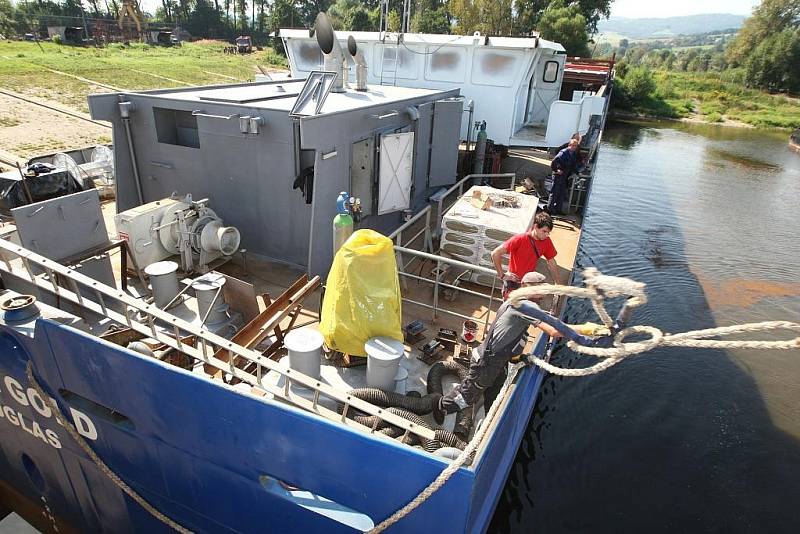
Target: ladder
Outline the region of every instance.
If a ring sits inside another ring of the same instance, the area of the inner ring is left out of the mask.
[[[387,85],[384,81],[384,74],[388,78],[390,74],[392,79],[391,85],[396,86],[398,62],[398,49],[402,35],[402,27],[401,31],[397,36],[397,44],[386,45],[386,39],[388,32],[389,0],[381,0],[381,7],[379,33],[380,50],[381,58],[380,85]],[[402,26],[407,25],[405,18],[406,14],[404,9]]]
[[[154,339],[210,367],[228,374],[260,391],[322,417],[382,438],[402,441],[411,434],[430,440],[435,438],[434,431],[419,425],[292,369],[285,368],[278,363],[265,357],[257,351],[246,348],[212,332],[203,326],[197,326],[115,288],[106,285],[61,264],[0,238],[0,272],[19,278],[95,314],[107,317],[113,321]],[[377,416],[372,427],[362,425],[347,417],[351,408],[372,416]],[[400,437],[392,438],[377,431],[380,420],[404,430]],[[263,381],[265,372],[278,372],[284,379],[284,387]],[[341,413],[319,404],[320,397],[332,399],[344,405]],[[293,392],[291,386],[296,383],[314,391],[313,399],[308,399]],[[246,360],[254,372],[246,372],[235,364]],[[66,280],[67,287],[60,286],[59,279]],[[307,283],[317,284],[318,276]],[[227,354],[225,359],[218,358],[217,354]],[[187,337],[194,339],[190,342],[186,341]],[[35,274],[35,269],[42,273]]]

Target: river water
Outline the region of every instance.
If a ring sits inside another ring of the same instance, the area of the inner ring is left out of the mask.
[[[489,532],[800,532],[800,351],[733,351],[665,348],[625,361],[598,376],[583,378],[547,377]],[[635,313],[632,323],[654,325],[667,333],[766,320],[800,320],[800,156],[787,149],[788,133],[676,123],[610,123],[605,132],[577,261],[578,269],[594,265],[606,274],[630,277],[646,283],[650,302]],[[594,319],[591,306],[572,301],[565,312],[569,323]],[[561,347],[553,361],[562,366],[586,366],[593,362]],[[780,334],[761,334],[762,339],[779,339]]]

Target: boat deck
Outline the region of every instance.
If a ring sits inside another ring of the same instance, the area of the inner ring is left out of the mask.
[[[139,328],[107,334],[110,316],[104,317],[97,306],[83,314],[79,305],[56,299],[56,305],[83,317],[88,324],[87,330],[125,348],[132,340],[142,340],[150,349],[153,357],[213,380],[242,393],[289,403],[331,418],[349,390],[366,386],[365,358],[352,358],[347,367],[342,365],[342,355],[328,352],[322,363],[321,377],[314,387],[302,386],[292,378],[289,388],[283,388],[290,373],[282,338],[289,330],[302,327],[317,328],[319,324],[322,289],[312,280],[308,283],[305,271],[274,261],[237,254],[215,269],[229,278],[225,288],[232,286],[240,288],[232,295],[226,295],[230,318],[213,332],[230,340],[236,331],[265,332],[246,343],[234,338],[239,347],[232,352],[223,350],[222,340],[211,337],[213,361],[203,356],[198,342],[181,348],[181,343],[169,342],[170,328],[152,339],[146,338],[154,321],[174,323],[173,316],[189,324],[179,327],[185,334],[201,335],[202,325],[195,298],[187,298],[170,309],[168,314],[154,312],[137,298],[149,297],[149,291],[128,271],[126,278],[129,291],[118,293],[125,307],[136,306],[139,310]],[[409,373],[405,390],[426,394],[429,364],[421,359],[421,347],[436,336],[441,327],[460,333],[466,316],[478,323],[477,338],[470,347],[478,346],[500,303],[498,287],[490,298],[491,288],[467,282],[458,283],[458,292],[439,285],[435,290],[434,269],[438,261],[449,261],[443,257],[419,255],[408,261],[411,253],[406,251],[402,254],[406,269],[401,273],[402,325],[421,320],[425,327],[421,337],[412,343],[406,342],[402,365]],[[551,236],[558,251],[557,260],[562,282],[569,281],[580,234],[578,219],[557,219]],[[113,240],[116,236],[114,222],[115,204],[107,201],[102,207],[108,233]],[[115,248],[109,254],[116,284],[120,288],[122,279],[120,249]],[[438,355],[439,359],[453,360],[453,350],[445,346]],[[443,384],[445,393],[456,383],[456,376],[447,376]],[[272,312],[266,308],[276,299],[283,307],[282,311]],[[545,262],[540,262],[537,269],[551,279]],[[257,364],[258,358],[268,358],[278,364]],[[454,419],[452,415],[445,423],[444,427],[451,430]],[[460,343],[465,347],[460,356],[469,357],[468,344]],[[231,357],[240,371],[226,366]],[[198,275],[183,277],[179,274],[185,284]],[[546,299],[541,306],[547,309],[553,304]],[[295,302],[286,297],[303,293]],[[431,416],[425,416],[431,428],[435,428]],[[403,242],[404,249],[416,250],[409,243]],[[39,285],[47,291],[52,280]],[[538,336],[532,334],[529,347],[536,342]],[[14,270],[21,273],[25,270],[19,264]],[[328,412],[313,408],[317,403]],[[117,313],[115,321],[124,323]]]
[[[488,298],[464,293],[449,294],[443,290],[439,295],[438,304],[439,310],[435,316],[430,308],[403,301],[402,324],[406,325],[416,320],[422,321],[426,329],[415,342],[405,342],[406,352],[401,364],[409,373],[406,390],[427,394],[427,377],[430,365],[421,360],[421,347],[436,336],[441,327],[461,333],[464,319],[448,313],[449,311],[473,318],[478,325],[477,340],[468,347],[476,347],[483,338],[485,330],[493,321],[499,302],[499,287],[491,306]],[[270,298],[275,299],[306,273],[302,270],[274,261],[266,261],[257,257],[237,255],[215,269],[219,272],[252,285],[255,295],[267,297],[257,299],[259,311],[263,311]],[[579,217],[556,218],[551,238],[558,252],[556,258],[562,282],[566,283],[570,278],[580,234]],[[333,353],[328,352],[321,366],[321,381],[343,392],[366,386],[366,359],[353,357],[353,365],[345,368]],[[406,271],[428,279],[431,283],[413,279],[404,279],[401,292],[404,299],[430,304],[434,299],[433,272],[435,262],[415,257],[407,266]],[[304,299],[302,309],[296,318],[287,317],[279,322],[284,334],[290,329],[303,327],[318,328],[322,293],[320,286]],[[114,203],[110,202],[102,205],[109,234],[114,238]],[[273,371],[265,374],[263,378],[264,383],[281,388],[285,387],[285,376]],[[193,367],[194,372],[223,380],[230,379],[217,371],[196,363]],[[234,386],[236,390],[247,394],[264,395],[263,391],[241,382]],[[310,399],[314,397],[314,391],[292,383],[292,393]],[[288,368],[288,358],[284,347],[272,357],[284,368]],[[467,282],[459,286],[470,290],[488,294],[491,288]],[[457,383],[455,376],[447,375],[442,383],[445,393]],[[441,360],[453,360],[453,352],[444,347],[437,355]],[[188,320],[197,319],[196,310],[190,310],[175,314]],[[337,408],[336,400],[322,397],[319,402],[333,410]],[[456,416],[452,415],[445,420],[444,428],[451,430]],[[544,261],[538,264],[538,270],[552,279]],[[529,348],[538,340],[538,330],[533,328]],[[114,260],[115,276],[120,281],[119,262]],[[484,416],[482,407],[475,415],[476,423]],[[541,303],[546,310],[553,304],[549,298]],[[429,415],[422,418],[434,427],[433,418]],[[227,302],[236,311],[241,303]],[[460,342],[465,348],[462,354],[467,356],[466,343]],[[136,285],[136,280],[129,280],[130,284]]]

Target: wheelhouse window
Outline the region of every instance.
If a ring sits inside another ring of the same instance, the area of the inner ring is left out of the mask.
[[[559,65],[557,61],[547,61],[544,68],[543,75],[543,81],[547,83],[551,83],[556,82],[558,74]]]

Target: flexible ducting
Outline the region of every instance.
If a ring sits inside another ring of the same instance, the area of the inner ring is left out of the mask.
[[[393,392],[384,391],[377,388],[359,388],[349,392],[350,395],[378,406],[385,407],[399,407],[419,415],[424,415],[432,412],[434,399],[437,403],[439,398],[432,395],[427,395],[423,397],[408,396]]]
[[[437,395],[443,395],[442,380],[445,375],[455,375],[461,382],[467,377],[468,370],[461,365],[453,361],[441,361],[433,364],[429,370],[427,378],[427,389],[429,394]],[[454,425],[453,434],[462,440],[467,440],[473,425],[474,408],[471,406],[456,413],[456,420]]]

